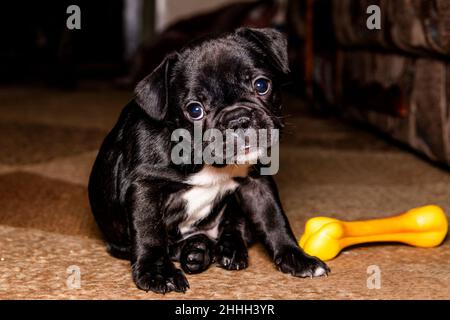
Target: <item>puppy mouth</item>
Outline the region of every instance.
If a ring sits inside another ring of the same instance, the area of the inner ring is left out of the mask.
[[[251,152],[253,148],[257,148],[258,146],[251,143],[249,138],[247,137],[245,137],[241,149],[246,155],[250,153]]]
[[[228,155],[228,159],[233,162],[255,162],[260,157],[264,150],[271,148],[271,142],[266,140],[266,137],[262,137],[258,134],[258,130],[248,129],[246,130],[240,130],[231,134],[231,142],[229,138],[224,146],[224,152]],[[233,152],[231,153],[227,153],[227,149],[229,149],[232,148]],[[252,135],[248,133],[253,130]],[[263,138],[266,141],[262,141]]]

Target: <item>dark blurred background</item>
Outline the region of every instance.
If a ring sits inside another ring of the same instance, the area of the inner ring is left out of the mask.
[[[289,18],[294,20],[299,18],[305,5],[305,1],[246,1],[226,0],[216,1],[194,0],[183,1],[167,0],[127,0],[63,1],[20,1],[4,3],[0,15],[0,36],[2,40],[0,48],[0,83],[5,84],[38,82],[52,86],[73,90],[84,79],[109,81],[114,84],[129,87],[152,70],[163,58],[169,52],[180,48],[191,40],[209,33],[220,33],[230,31],[240,26],[263,27],[275,27],[287,32],[291,36],[292,44],[299,48],[301,40],[295,32],[303,32],[301,26],[288,26],[287,19],[288,6],[293,7],[296,14]],[[81,29],[69,30],[66,26],[66,21],[72,14],[66,12],[67,8],[74,4],[79,6],[81,13]],[[302,59],[294,57],[293,62],[302,64]],[[294,56],[303,53],[292,49]]]

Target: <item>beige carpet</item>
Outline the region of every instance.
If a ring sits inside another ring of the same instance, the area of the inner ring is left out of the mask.
[[[36,88],[0,88],[0,299],[249,299],[423,299],[450,298],[450,244],[448,240],[439,248],[421,249],[392,244],[363,246],[347,250],[328,264],[333,271],[328,278],[299,279],[277,272],[259,245],[250,249],[250,267],[244,271],[232,272],[213,267],[203,274],[188,276],[191,288],[186,294],[173,293],[163,296],[137,290],[132,282],[128,262],[108,257],[89,209],[86,191],[87,178],[98,147],[129,97],[129,93],[91,87],[72,93]],[[333,119],[314,118],[302,112],[302,102],[291,100],[286,114],[288,126],[281,152],[281,169],[277,177],[283,202],[295,232],[300,237],[306,219],[319,214],[344,219],[363,219],[385,216],[430,203],[439,204],[450,214],[450,174],[365,132],[347,126]],[[377,265],[381,272],[381,289],[367,288],[368,266]],[[81,284],[79,289],[67,287],[70,266],[79,267]]]

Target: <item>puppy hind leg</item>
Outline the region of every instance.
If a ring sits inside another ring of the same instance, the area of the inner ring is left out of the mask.
[[[213,253],[214,245],[213,241],[203,234],[197,234],[185,240],[180,252],[179,259],[181,267],[186,273],[190,274],[194,274],[199,273],[204,271],[212,264],[213,260]]]
[[[106,245],[106,249],[109,254],[114,257],[119,259],[130,260],[131,257],[130,248],[129,246],[121,246],[111,243],[107,243]]]

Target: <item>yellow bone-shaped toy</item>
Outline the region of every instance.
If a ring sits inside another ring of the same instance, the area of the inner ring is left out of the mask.
[[[448,224],[447,219],[443,211],[439,206],[432,205],[412,209],[402,214],[392,217],[362,221],[354,221],[350,222],[337,220],[332,218],[318,217],[310,219],[306,224],[304,233],[299,242],[300,246],[310,255],[315,256],[325,261],[334,258],[343,249],[349,246],[357,244],[373,242],[399,242],[419,247],[431,247],[438,246],[444,239],[448,230]]]

